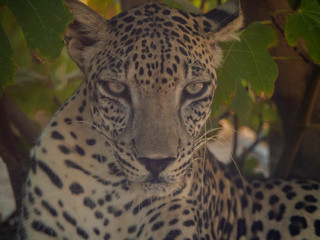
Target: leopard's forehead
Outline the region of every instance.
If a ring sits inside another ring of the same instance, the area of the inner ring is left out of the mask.
[[[192,79],[199,76],[204,75],[209,79],[214,79],[214,65],[215,65],[210,47],[206,45],[207,37],[199,32],[199,24],[210,24],[200,22],[196,15],[188,13],[154,2],[150,2],[122,13],[107,22],[109,26],[103,44],[96,56],[97,61],[101,62],[102,57],[107,58],[107,65],[103,67],[105,72],[104,75],[110,75],[114,74],[119,79],[125,79],[133,84],[149,89],[161,90],[174,87],[178,82]]]

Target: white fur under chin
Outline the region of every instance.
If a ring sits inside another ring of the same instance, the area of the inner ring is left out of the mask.
[[[173,196],[176,192],[180,190],[184,182],[180,181],[179,182],[169,183],[161,183],[141,182],[131,182],[130,186],[130,190],[131,192],[140,194],[144,196],[145,197],[158,197],[160,198]]]

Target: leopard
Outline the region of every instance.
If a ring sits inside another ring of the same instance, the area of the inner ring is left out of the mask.
[[[236,168],[222,164],[206,147],[206,138],[202,137],[203,128],[210,114],[217,83],[216,70],[222,63],[223,54],[219,43],[237,39],[237,32],[243,28],[243,16],[239,0],[229,0],[205,14],[194,14],[164,5],[156,1],[149,1],[107,20],[78,0],[66,0],[65,3],[75,18],[67,28],[64,38],[70,56],[84,73],[85,79],[71,97],[59,108],[43,131],[31,153],[32,159],[24,188],[17,239],[47,240],[98,239],[122,239],[167,240],[176,239],[193,240],[224,239],[241,240],[320,239],[319,183],[310,179],[283,179],[247,180],[239,174]]]

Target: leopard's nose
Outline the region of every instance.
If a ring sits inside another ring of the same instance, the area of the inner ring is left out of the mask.
[[[161,172],[166,168],[173,162],[177,159],[173,157],[166,158],[156,159],[141,157],[137,159],[139,160],[139,162],[143,164],[146,168],[153,176],[157,177],[159,174]]]

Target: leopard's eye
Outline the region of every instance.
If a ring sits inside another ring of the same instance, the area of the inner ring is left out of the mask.
[[[205,83],[200,83],[200,82],[198,83],[192,83],[186,86],[185,89],[186,94],[190,97],[195,97],[199,95],[203,92],[204,92],[206,85]]]
[[[111,91],[116,94],[121,94],[126,88],[127,87],[123,84],[114,82],[108,82],[107,84],[110,91]]]
[[[127,92],[127,86],[122,83],[117,82],[113,81],[104,81],[100,80],[98,83],[104,90],[105,91],[110,94],[116,97],[120,97]]]
[[[102,92],[102,96],[105,96],[105,93],[109,94],[117,98],[123,98],[127,100],[127,101],[131,101],[130,94],[128,87],[124,84],[120,82],[114,81],[116,80],[110,81],[102,80],[98,80],[98,85],[100,90],[101,88]]]

